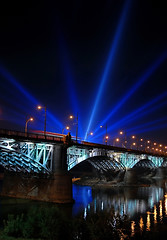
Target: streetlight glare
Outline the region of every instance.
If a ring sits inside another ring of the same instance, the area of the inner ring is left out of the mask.
[[[39,110],[44,109],[45,113],[45,117],[44,126],[44,135],[46,135],[46,106],[42,106],[38,105],[37,108]]]
[[[66,129],[69,130],[70,128],[71,127],[67,126]]]
[[[77,143],[78,133],[78,112],[76,116],[70,115],[69,118],[72,119],[76,119],[76,122],[74,123],[72,123],[76,125],[76,141]]]
[[[33,121],[35,119],[31,118],[30,117],[30,121]]]
[[[91,132],[90,134],[92,137],[93,133],[93,132]]]

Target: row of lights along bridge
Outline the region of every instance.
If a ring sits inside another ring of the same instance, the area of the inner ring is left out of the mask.
[[[167,146],[165,146],[156,142],[153,142],[149,140],[145,140],[142,138],[138,138],[135,136],[134,135],[127,138],[127,135],[125,131],[120,131],[119,134],[119,138],[118,136],[113,139],[114,140],[109,142],[109,137],[107,133],[107,125],[105,126],[106,132],[106,133],[103,139],[106,145],[110,143],[110,145],[120,147],[127,148],[149,152],[163,154],[167,155]],[[76,116],[71,115],[70,114],[69,119],[74,120],[76,121],[72,124],[75,125],[76,125],[76,143],[78,139],[78,112]],[[39,110],[44,109],[45,114],[44,121],[44,134],[46,134],[46,106],[38,106],[37,109]],[[25,133],[27,133],[27,128],[28,122],[35,120],[33,119],[35,118],[31,117],[30,118],[26,120],[25,129]],[[71,127],[67,126],[62,129],[62,134],[63,134],[65,129],[68,130],[70,130],[70,128]],[[93,132],[89,132],[91,133],[87,133],[86,140],[87,140],[89,135],[93,136]],[[104,128],[104,126],[100,126],[100,128]]]

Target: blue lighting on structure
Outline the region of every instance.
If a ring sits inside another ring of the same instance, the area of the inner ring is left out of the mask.
[[[89,186],[81,186],[73,184],[73,198],[75,201],[74,205],[73,203],[73,207],[72,211],[74,216],[81,212],[83,208],[84,209],[91,201],[92,203],[93,198],[92,197],[92,188]]]
[[[96,98],[91,115],[87,129],[85,135],[85,140],[90,129],[91,125],[99,104],[103,91],[104,88],[108,79],[108,76],[112,69],[113,69],[114,63],[114,58],[116,54],[120,38],[121,38],[121,34],[124,28],[125,22],[126,22],[128,9],[131,1],[126,1],[126,5],[125,5],[119,22],[115,36],[110,49],[107,61],[105,67],[98,90]]]

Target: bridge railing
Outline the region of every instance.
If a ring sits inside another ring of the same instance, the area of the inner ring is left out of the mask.
[[[4,129],[0,129],[0,136],[5,137],[16,137],[27,138],[39,140],[57,141],[61,141],[61,142],[63,141],[62,137],[58,136],[54,136],[41,134],[32,133],[26,132],[28,133],[17,131]]]

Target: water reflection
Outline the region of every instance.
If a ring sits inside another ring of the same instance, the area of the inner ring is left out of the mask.
[[[164,194],[163,188],[153,186],[151,187],[140,187],[135,189],[135,191],[130,188],[122,189],[121,188],[116,190],[114,188],[111,190],[94,190],[92,191],[91,187],[87,187],[74,185],[73,187],[75,203],[73,207],[73,211],[74,215],[82,212],[84,208],[88,208],[87,213],[91,211],[95,213],[100,210],[109,210],[113,208],[117,214],[123,215],[125,214],[131,217],[137,214],[147,213],[147,209],[152,209],[159,201],[159,214],[162,218],[162,201]]]
[[[75,204],[73,206],[73,215],[77,215],[78,213],[82,211],[83,212],[84,210],[84,215],[86,218],[87,212],[88,211],[89,213],[90,209],[89,203],[92,202],[93,198],[92,197],[92,191],[91,187],[85,186],[73,185],[73,199],[75,200]]]
[[[92,189],[89,187],[84,187],[74,186],[74,190],[75,196],[74,198],[76,202],[73,206],[73,215],[83,214],[85,219],[89,212],[95,213],[99,211],[110,211],[113,209],[116,215],[118,214],[122,216],[127,215],[131,220],[131,236],[133,236],[135,232],[135,228],[138,227],[141,232],[145,231],[149,231],[158,223],[165,223],[167,219],[167,201],[167,184],[163,182],[163,184],[160,183],[145,187],[132,187],[134,188],[127,187],[121,188],[101,189]],[[78,197],[77,194],[81,194]]]
[[[150,231],[150,224],[151,226],[150,219],[150,212],[147,212],[147,218],[146,227],[146,231]]]
[[[155,204],[154,207],[154,224],[157,224],[157,209]]]
[[[143,232],[144,228],[144,222],[142,217],[140,217],[139,223],[140,231]]]

